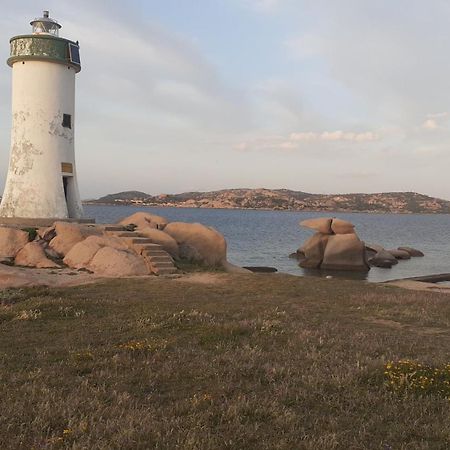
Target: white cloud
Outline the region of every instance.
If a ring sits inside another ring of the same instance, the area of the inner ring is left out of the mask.
[[[331,131],[333,132],[326,131],[321,133],[308,132],[294,133],[291,134],[290,139],[293,141],[315,142],[319,141],[332,142],[342,141],[349,142],[371,142],[375,141],[380,140],[380,136],[375,133],[371,132],[355,133],[357,132]]]
[[[288,137],[284,136],[273,136],[256,138],[234,144],[234,149],[239,151],[260,150],[293,150],[298,149],[305,143],[313,145],[322,144],[326,144],[330,145],[341,142],[355,144],[370,143],[381,140],[381,136],[376,133],[368,131],[364,132],[325,131],[320,133],[314,132],[305,132],[291,133]]]
[[[423,122],[422,127],[423,128],[430,131],[441,129],[444,124],[445,119],[447,119],[450,113],[446,112],[441,112],[439,113],[431,113],[427,115],[427,119]]]
[[[423,128],[429,130],[435,130],[439,128],[438,124],[437,124],[436,120],[432,119],[427,119],[422,125]]]

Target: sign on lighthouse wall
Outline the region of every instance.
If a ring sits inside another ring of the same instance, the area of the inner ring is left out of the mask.
[[[31,21],[32,34],[15,36],[10,40],[11,52],[8,65],[12,67],[12,122],[10,160],[5,189],[0,208],[0,217],[6,218],[67,219],[79,219],[84,216],[78,189],[74,148],[75,104],[75,78],[81,67],[78,43],[59,37],[60,24],[49,17],[48,11],[44,11],[43,17]]]

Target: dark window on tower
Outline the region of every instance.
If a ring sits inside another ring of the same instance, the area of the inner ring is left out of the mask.
[[[72,116],[68,114],[63,114],[63,119],[62,126],[68,128],[72,129],[72,119],[71,121]]]

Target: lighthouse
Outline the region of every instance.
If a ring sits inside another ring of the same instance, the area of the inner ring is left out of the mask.
[[[59,37],[60,24],[49,16],[49,12],[44,10],[43,17],[31,20],[32,34],[13,36],[10,41],[11,52],[7,63],[12,69],[12,122],[10,159],[5,188],[0,208],[0,220],[10,218],[20,224],[20,219],[51,219],[76,220],[84,217],[78,188],[74,148],[75,114],[75,76],[81,69],[79,43]]]

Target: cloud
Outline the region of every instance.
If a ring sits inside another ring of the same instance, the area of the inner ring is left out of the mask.
[[[365,132],[361,133],[338,131],[334,131],[330,132],[327,131],[320,133],[307,132],[295,133],[291,133],[290,140],[298,142],[302,141],[307,142],[315,142],[319,141],[332,142],[342,141],[349,142],[371,142],[380,140],[380,136],[375,133],[371,132]]]
[[[435,130],[439,128],[438,124],[437,124],[436,120],[432,119],[427,119],[422,125],[423,128],[429,130]]]
[[[432,131],[440,129],[443,125],[443,121],[448,118],[449,114],[448,112],[441,112],[439,113],[431,113],[427,115],[427,119],[423,122],[422,127],[423,128],[427,130]]]
[[[364,132],[325,131],[324,131],[320,133],[314,132],[305,132],[291,133],[288,137],[284,136],[272,136],[256,138],[237,143],[233,148],[238,151],[261,150],[294,150],[299,149],[301,145],[305,143],[313,145],[320,144],[347,143],[353,144],[372,143],[381,140],[381,136],[376,133],[368,131]]]

